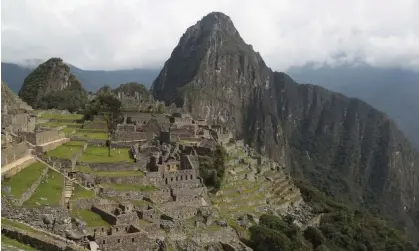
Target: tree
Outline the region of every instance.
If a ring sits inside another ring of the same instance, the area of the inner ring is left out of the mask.
[[[101,115],[105,121],[107,126],[108,138],[107,147],[108,145],[108,155],[111,156],[111,143],[110,145],[112,135],[115,133],[118,124],[121,120],[121,108],[122,104],[114,95],[107,93],[101,93],[94,99],[90,103],[87,107],[85,113],[85,120],[92,120],[95,115]]]
[[[165,109],[165,105],[163,103],[159,103],[157,107],[157,113],[164,113]]]

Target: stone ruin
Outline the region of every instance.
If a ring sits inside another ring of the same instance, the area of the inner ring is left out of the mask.
[[[32,157],[32,153],[42,153],[55,148],[69,140],[65,135],[56,130],[46,130],[36,128],[36,123],[37,117],[32,108],[18,97],[2,82],[2,88],[1,92],[2,98],[2,112],[1,116],[2,126],[1,131],[2,137],[1,147],[2,145],[2,177],[6,174],[13,175],[27,166],[34,163],[35,159]]]
[[[269,170],[282,170],[276,163],[259,155],[239,142],[232,144],[232,137],[227,127],[220,125],[208,125],[202,120],[195,120],[188,114],[177,113],[171,114],[130,113],[131,121],[127,123],[128,114],[113,136],[112,143],[115,147],[129,147],[136,163],[78,163],[89,166],[93,173],[85,173],[74,169],[74,164],[71,170],[65,173],[80,184],[95,191],[95,199],[77,200],[77,206],[90,211],[108,223],[107,227],[87,227],[81,223],[66,232],[68,238],[87,248],[93,247],[103,250],[135,250],[160,249],[165,247],[164,236],[175,236],[180,233],[193,232],[188,222],[193,219],[195,228],[202,229],[215,224],[221,228],[218,233],[220,240],[205,237],[206,243],[223,243],[223,247],[233,250],[242,250],[234,247],[247,247],[239,241],[236,233],[228,230],[229,224],[219,218],[219,208],[214,206],[208,195],[208,191],[200,175],[199,160],[200,156],[210,156],[219,145],[223,145],[228,152],[233,153],[241,149],[247,154],[248,158],[229,159],[226,164],[240,167],[228,171],[236,178],[228,182],[234,183],[243,180],[257,180],[257,175]],[[269,176],[265,179],[273,184],[274,189],[265,192],[279,195],[277,200],[289,199],[297,202],[294,191],[288,190],[284,192],[282,188],[295,189],[283,176],[269,180]],[[17,132],[31,144],[40,144],[55,139],[54,133],[40,130],[35,132]],[[125,170],[136,170],[143,173],[143,176],[103,177],[95,176],[94,172],[116,172]],[[127,184],[147,186],[151,190],[119,191],[105,186],[112,183],[117,184]],[[270,209],[287,211],[289,203],[276,207],[274,199],[264,199],[268,202],[262,207],[257,207],[257,212]],[[242,217],[237,220],[239,225],[250,225],[248,218]],[[244,193],[234,197],[246,199],[248,195]],[[25,152],[21,144],[18,152]],[[253,222],[258,218],[251,216]],[[68,232],[77,233],[69,236]],[[181,246],[190,244],[182,242]],[[260,194],[261,190],[254,194]],[[257,166],[260,170],[256,171]]]

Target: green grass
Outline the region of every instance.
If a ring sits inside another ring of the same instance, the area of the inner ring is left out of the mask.
[[[5,218],[2,217],[1,220],[1,224],[7,226],[13,227],[30,232],[40,232],[26,225],[19,222],[15,221]]]
[[[49,179],[44,179],[35,191],[33,195],[24,203],[24,206],[37,206],[38,204],[43,205],[47,204],[50,205],[58,205],[60,201],[63,188],[64,184],[63,176],[55,171],[49,170],[47,174]],[[46,199],[44,200],[40,198]]]
[[[103,184],[103,186],[109,188],[113,189],[117,191],[144,191],[142,192],[151,191],[155,191],[158,189],[154,186],[149,185],[141,186],[143,185],[129,184]]]
[[[79,218],[85,222],[87,222],[86,223],[88,227],[92,227],[109,226],[109,223],[104,220],[101,216],[89,210],[79,209],[73,209],[70,214],[71,214],[72,217],[76,217]]]
[[[81,114],[60,114],[48,113],[44,113],[40,115],[38,115],[39,118],[48,119],[55,119],[72,120],[79,120],[83,119],[83,115]]]
[[[80,141],[70,141],[60,146],[55,149],[48,152],[45,154],[49,157],[54,157],[68,159],[72,158],[76,153],[80,151],[85,143],[86,142]]]
[[[93,191],[92,190],[88,190],[78,185],[77,185],[73,193],[72,199],[89,198],[93,198],[95,195]]]
[[[2,247],[4,244],[4,248],[6,245],[16,248],[17,250],[32,251],[38,251],[38,250],[33,248],[18,241],[14,239],[12,239],[2,234],[1,237],[1,241]]]
[[[72,135],[85,139],[92,139],[107,140],[108,138],[108,134],[104,132],[93,132],[77,131]]]
[[[70,134],[77,129],[74,128],[67,127],[62,129],[59,131],[63,132],[68,135],[69,134]]]
[[[23,193],[38,179],[45,167],[45,165],[39,162],[37,162],[27,167],[15,175],[10,178],[9,180],[2,182],[2,186],[10,186],[11,188],[11,195],[15,197],[16,198],[20,198]]]
[[[94,163],[98,163],[125,162],[134,162],[134,159],[131,158],[130,149],[128,148],[119,148],[115,150],[111,150],[111,155],[109,158],[108,153],[108,148],[106,147],[88,147],[82,156],[80,157],[79,161],[82,162]]]
[[[82,124],[78,123],[59,122],[54,121],[52,122],[41,123],[40,126],[45,127],[55,128],[57,127],[64,126],[64,125],[68,127],[72,127],[74,129],[81,128],[82,126]]]

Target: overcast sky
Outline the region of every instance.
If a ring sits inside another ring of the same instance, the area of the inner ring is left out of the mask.
[[[321,63],[352,62],[364,61],[375,66],[393,66],[419,70],[419,0],[257,0],[119,0],[1,0],[1,42],[2,61],[17,62],[27,59],[47,59],[54,56],[61,57],[66,61],[84,69],[117,69],[147,67],[160,67],[168,58],[185,30],[211,11],[220,11],[230,16],[239,32],[247,43],[252,44],[255,50],[259,51],[269,66],[275,70],[282,71],[291,66],[299,66],[312,61]]]

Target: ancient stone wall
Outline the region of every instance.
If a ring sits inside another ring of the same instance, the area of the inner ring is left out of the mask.
[[[181,126],[186,125],[191,125],[192,123],[192,118],[190,117],[174,117],[174,124]]]
[[[149,200],[154,203],[158,203],[159,204],[167,202],[172,201],[172,199],[169,188],[164,188],[158,191],[149,192],[148,195],[144,196],[144,198]]]
[[[23,136],[24,137],[26,141],[30,142],[32,145],[36,145],[36,133],[32,132],[25,132],[22,131],[18,132],[18,134],[19,136]]]
[[[42,145],[52,141],[60,139],[65,137],[66,136],[62,133],[58,131],[52,130],[48,131],[36,132],[36,144],[33,145]]]
[[[117,127],[117,131],[130,132],[136,132],[136,125],[132,124],[118,124]]]
[[[189,188],[187,189],[197,188],[202,186],[202,183],[198,176],[198,178],[197,179],[184,181],[183,182],[173,183],[171,185],[172,188],[179,188],[177,189],[184,188]]]
[[[102,130],[107,130],[107,124],[103,121],[94,121],[96,120],[87,122],[83,125],[83,129],[96,129],[100,130],[104,131]]]
[[[131,224],[135,225],[138,224],[139,219],[138,214],[137,212],[130,212],[126,213],[116,216],[116,224]]]
[[[106,209],[102,209],[103,206],[101,204],[100,208],[99,206],[92,206],[91,210],[101,216],[104,220],[108,222],[109,224],[114,225],[117,223],[117,219],[115,215],[108,212],[107,211]]]
[[[190,218],[196,215],[197,215],[198,209],[197,207],[193,207],[182,205],[176,202],[165,203],[161,208],[161,210],[166,214],[174,219],[183,220]]]
[[[61,138],[60,140],[56,140],[50,143],[43,145],[39,145],[35,146],[35,149],[36,153],[43,153],[54,149],[61,145],[70,141],[70,139],[68,138]]]
[[[181,140],[192,139],[196,138],[196,129],[194,128],[190,128],[185,126],[183,127],[178,127],[180,128],[172,127],[169,129],[170,133],[170,137],[171,141]]]
[[[3,114],[2,117],[2,124],[5,126],[10,126],[14,132],[25,131],[33,131],[35,128],[35,117],[31,117],[29,114],[25,113],[21,113],[17,114]]]
[[[168,123],[169,121],[169,119],[163,114],[142,113],[140,112],[128,112],[127,115],[129,118],[130,116],[132,120],[135,121],[137,125],[146,124],[149,120],[154,119],[155,119],[160,123]]]
[[[93,197],[95,198],[80,198],[75,201],[75,202],[79,208],[86,210],[90,210],[94,205],[103,205],[110,204],[111,202],[110,200],[98,197]]]
[[[138,170],[139,166],[135,163],[125,162],[109,163],[103,162],[105,163],[93,163],[83,162],[79,162],[77,163],[81,166],[86,166],[90,167],[91,170],[96,171],[108,171],[112,172],[117,171],[129,171]]]
[[[95,176],[95,183],[98,184],[145,184],[143,185],[150,184],[147,182],[147,178],[142,176],[119,176],[115,177],[103,176]]]
[[[183,170],[167,172],[164,172],[162,182],[162,184],[167,185],[171,185],[176,183],[180,183],[185,181],[192,180],[196,179],[195,172],[195,170],[191,170]]]
[[[141,225],[141,229],[142,229],[148,233],[150,233],[157,232],[160,228],[160,224],[156,222],[155,223],[151,223],[146,225]]]
[[[158,245],[155,240],[152,240],[148,238],[145,232],[140,232],[136,233],[132,233],[123,235],[117,235],[99,236],[95,239],[101,250],[106,251],[126,251],[149,250],[157,250]]]
[[[144,142],[144,140],[133,140],[131,141],[112,141],[111,143],[111,147],[114,148],[125,148],[130,147],[134,144],[139,144]]]
[[[139,215],[141,219],[148,220],[148,221],[158,223],[160,218],[160,214],[157,213],[155,209],[151,208],[152,209],[146,209],[139,212]]]
[[[78,246],[71,242],[66,242],[55,239],[53,240],[50,238],[45,237],[40,234],[35,234],[29,231],[27,231],[8,226],[2,224],[1,229],[1,233],[9,237],[17,240],[22,243],[26,244],[38,250],[63,251],[63,250],[70,251],[79,251],[83,250],[82,247]]]
[[[201,199],[201,197],[196,196],[192,196],[180,195],[178,196],[176,196],[176,202],[180,203],[181,204],[198,205],[202,204]]]
[[[28,152],[29,147],[27,143],[25,142],[21,142],[19,143],[6,149],[2,149],[1,154],[1,166],[4,166],[21,158],[25,156]]]
[[[122,192],[120,191],[116,191],[110,188],[104,188],[100,191],[102,191],[103,195],[110,197],[116,197],[123,200],[143,200],[145,193],[140,191],[126,191]]]
[[[132,141],[147,140],[147,134],[144,132],[132,132],[120,131],[116,131],[114,136],[113,139],[115,141]]]

